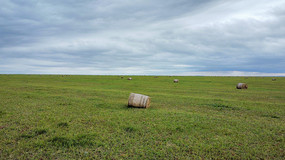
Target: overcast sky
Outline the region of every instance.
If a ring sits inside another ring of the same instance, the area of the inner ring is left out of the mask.
[[[0,74],[109,74],[116,75],[123,74],[156,75],[237,75],[285,76],[285,0],[279,0],[151,0],[27,0],[1,0],[0,9]]]

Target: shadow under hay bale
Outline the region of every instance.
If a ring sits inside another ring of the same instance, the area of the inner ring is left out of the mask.
[[[245,83],[238,83],[236,87],[238,89],[248,89],[248,85]]]
[[[145,95],[133,93],[131,93],[128,100],[128,107],[141,108],[149,108],[150,106],[150,97]]]
[[[174,79],[173,81],[174,83],[178,83],[180,81],[178,79]]]

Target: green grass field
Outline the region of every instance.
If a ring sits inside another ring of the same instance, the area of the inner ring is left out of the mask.
[[[277,77],[277,81],[272,81],[272,77],[178,77],[160,76],[156,78],[152,76],[132,76],[133,80],[128,81],[125,75],[123,80],[120,76],[72,76],[50,75],[0,75],[0,159],[211,159],[285,159],[285,77]],[[151,107],[147,109],[127,108],[128,97],[131,92],[151,96]],[[234,87],[240,82],[245,82],[250,87],[246,90],[238,90]],[[174,78],[180,79],[178,84],[173,83]]]

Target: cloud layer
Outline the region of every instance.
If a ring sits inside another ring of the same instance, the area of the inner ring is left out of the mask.
[[[159,0],[155,1],[145,0],[85,0],[79,1],[51,0],[47,1],[35,0],[26,1],[22,0],[4,0],[0,5],[0,73],[35,74],[110,74],[171,75],[175,74],[180,75],[232,75],[232,73],[240,75],[277,75],[285,76],[285,7],[285,2],[281,0],[243,0],[239,1],[227,0]]]

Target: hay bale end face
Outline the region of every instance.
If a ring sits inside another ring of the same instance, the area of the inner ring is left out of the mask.
[[[128,107],[142,108],[146,108],[150,107],[150,97],[145,95],[133,93],[131,93],[128,100]]]
[[[178,83],[180,81],[178,79],[174,79],[174,83]]]
[[[236,87],[238,89],[247,89],[248,87],[249,86],[245,83],[238,83]]]
[[[129,76],[128,80],[132,80],[131,76],[130,78]]]

